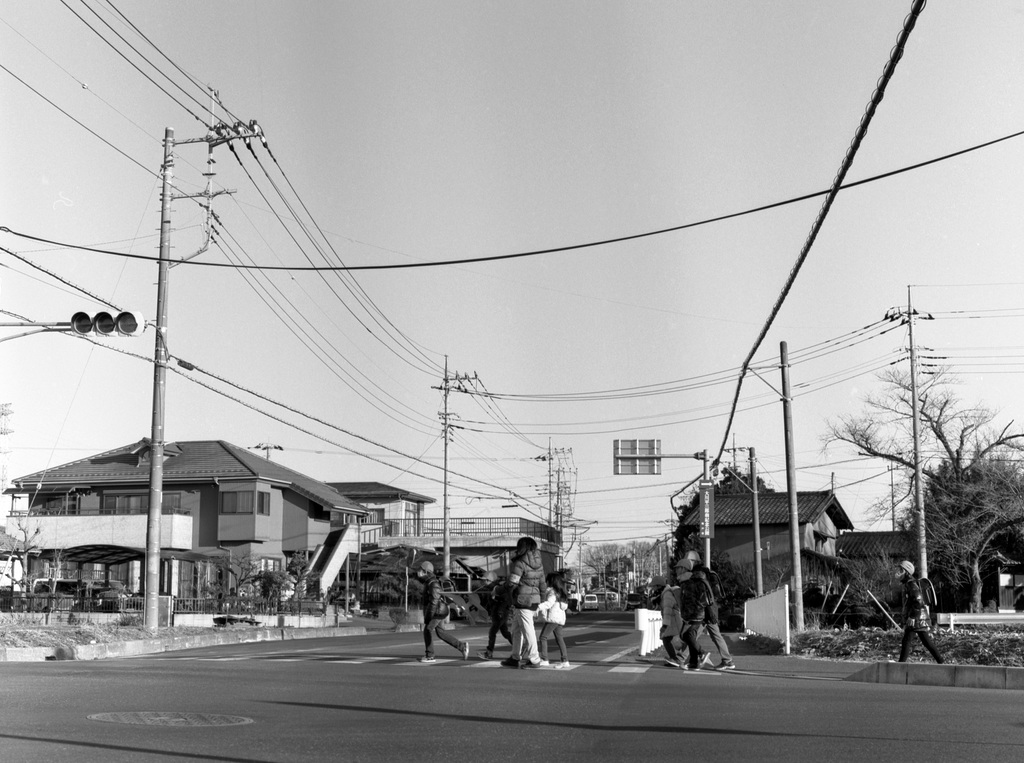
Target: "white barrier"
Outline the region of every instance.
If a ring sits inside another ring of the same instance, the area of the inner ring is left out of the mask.
[[[744,622],[746,630],[757,634],[779,639],[784,645],[784,653],[790,655],[789,586],[785,586],[772,592],[745,602]]]
[[[654,651],[662,646],[660,635],[662,623],[662,616],[660,610],[634,609],[635,621],[635,629],[641,632],[641,643],[639,655],[644,656]]]

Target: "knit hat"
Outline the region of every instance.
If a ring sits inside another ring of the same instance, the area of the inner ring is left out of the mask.
[[[903,569],[908,575],[913,576],[915,571],[915,566],[909,561],[905,560],[901,561],[899,567]]]
[[[427,573],[432,574],[434,573],[434,568],[433,564],[429,561],[424,561],[419,564],[419,569]]]
[[[666,583],[666,578],[661,575],[654,575],[651,580],[651,586],[664,586]]]
[[[675,567],[678,572],[681,568],[683,572],[689,572],[693,570],[694,564],[693,560],[689,559],[682,559],[677,562]]]

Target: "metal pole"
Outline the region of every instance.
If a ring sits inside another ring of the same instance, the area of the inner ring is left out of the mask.
[[[792,586],[794,629],[798,632],[804,630],[804,619],[802,595],[801,547],[798,508],[795,478],[795,458],[793,440],[788,351],[787,342],[780,342],[785,441],[785,453],[790,523],[790,538],[792,570]]]
[[[173,165],[174,129],[169,127],[165,131],[162,173],[161,215],[159,253],[152,422],[150,449],[150,484],[147,528],[144,617],[144,628],[155,631],[159,623],[160,549],[160,525],[161,521],[164,437],[165,382],[167,359],[167,279],[169,259],[171,220],[171,181]]]
[[[911,300],[911,287],[908,285],[908,317],[910,352],[910,373],[913,441],[915,476],[914,481],[914,494],[918,547],[918,569],[921,577],[928,577],[925,518],[922,483],[922,470],[920,450],[920,417],[917,378],[917,359],[914,332],[915,315]]]
[[[710,570],[711,562],[711,540],[710,535],[713,529],[708,527],[708,537],[704,537],[704,563]],[[708,457],[708,453],[706,449],[702,452],[703,474],[703,480],[706,481],[710,479],[710,475]]]
[[[759,498],[757,481],[755,447],[749,447],[749,465],[752,494],[752,516],[755,570],[756,590],[757,596],[763,596],[763,580],[759,518]]]

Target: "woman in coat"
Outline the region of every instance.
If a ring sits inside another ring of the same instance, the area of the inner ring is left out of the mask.
[[[512,627],[513,641],[511,657],[500,664],[508,667],[540,667],[540,658],[537,642],[537,635],[534,624],[534,616],[546,591],[543,564],[537,543],[532,537],[524,537],[519,539],[512,562],[508,582],[511,591],[513,610]]]
[[[931,619],[921,591],[920,584],[914,575],[915,567],[910,561],[901,561],[899,568],[900,578],[904,593],[903,618],[904,629],[899,662],[907,662],[911,651],[912,638],[915,633],[938,664],[944,662],[931,637]]]

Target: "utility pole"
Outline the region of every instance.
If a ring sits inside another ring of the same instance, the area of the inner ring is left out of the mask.
[[[444,569],[442,577],[446,578],[450,577],[451,553],[450,520],[450,509],[448,497],[448,447],[453,426],[450,422],[452,415],[449,411],[449,395],[452,382],[474,381],[479,380],[475,372],[471,375],[457,373],[450,375],[448,368],[448,357],[446,354],[443,383],[439,389],[443,392],[443,411],[438,414],[442,419],[443,449],[443,471],[444,475],[443,492],[443,561]]]
[[[152,423],[151,427],[149,504],[147,519],[144,622],[146,630],[155,631],[159,624],[160,545],[164,441],[164,420],[167,355],[167,279],[170,249],[171,213],[171,181],[173,170],[174,129],[167,126],[165,133],[162,172],[161,211],[156,319]]]
[[[914,494],[918,547],[918,570],[921,577],[928,577],[925,517],[923,499],[921,454],[920,453],[920,417],[917,378],[917,357],[914,337],[915,313],[912,305],[911,286],[908,285],[908,306],[907,310],[910,348],[910,369],[914,466]]]
[[[159,626],[160,545],[163,471],[167,351],[167,297],[170,260],[171,204],[171,179],[173,174],[174,128],[166,127],[164,142],[164,157],[162,166],[161,215],[158,269],[152,421],[150,444],[150,476],[145,565],[144,627],[152,632]],[[211,214],[212,197],[222,192],[212,192],[212,151],[214,146],[239,138],[248,140],[257,136],[267,146],[259,127],[253,120],[248,127],[238,123],[232,128],[222,124],[215,125],[211,107],[211,122],[205,137],[180,141],[178,145],[203,142],[208,144],[208,156],[207,191],[199,196],[206,197],[207,224]],[[211,240],[210,228],[208,224],[206,240],[202,248],[191,256],[196,256],[206,250]]]
[[[794,629],[799,632],[804,629],[803,591],[802,584],[801,555],[797,495],[795,480],[795,457],[793,441],[790,381],[789,372],[788,344],[784,341],[780,343],[785,442],[785,453],[790,523],[790,540],[791,550]]]
[[[272,443],[263,442],[251,447],[257,450],[263,450],[267,460],[271,460],[270,453],[273,450],[283,451],[283,447]]]
[[[751,481],[752,499],[752,513],[756,590],[757,597],[763,595],[763,580],[759,515],[759,493],[757,480],[755,448],[751,446],[748,450],[749,458],[749,468]]]

